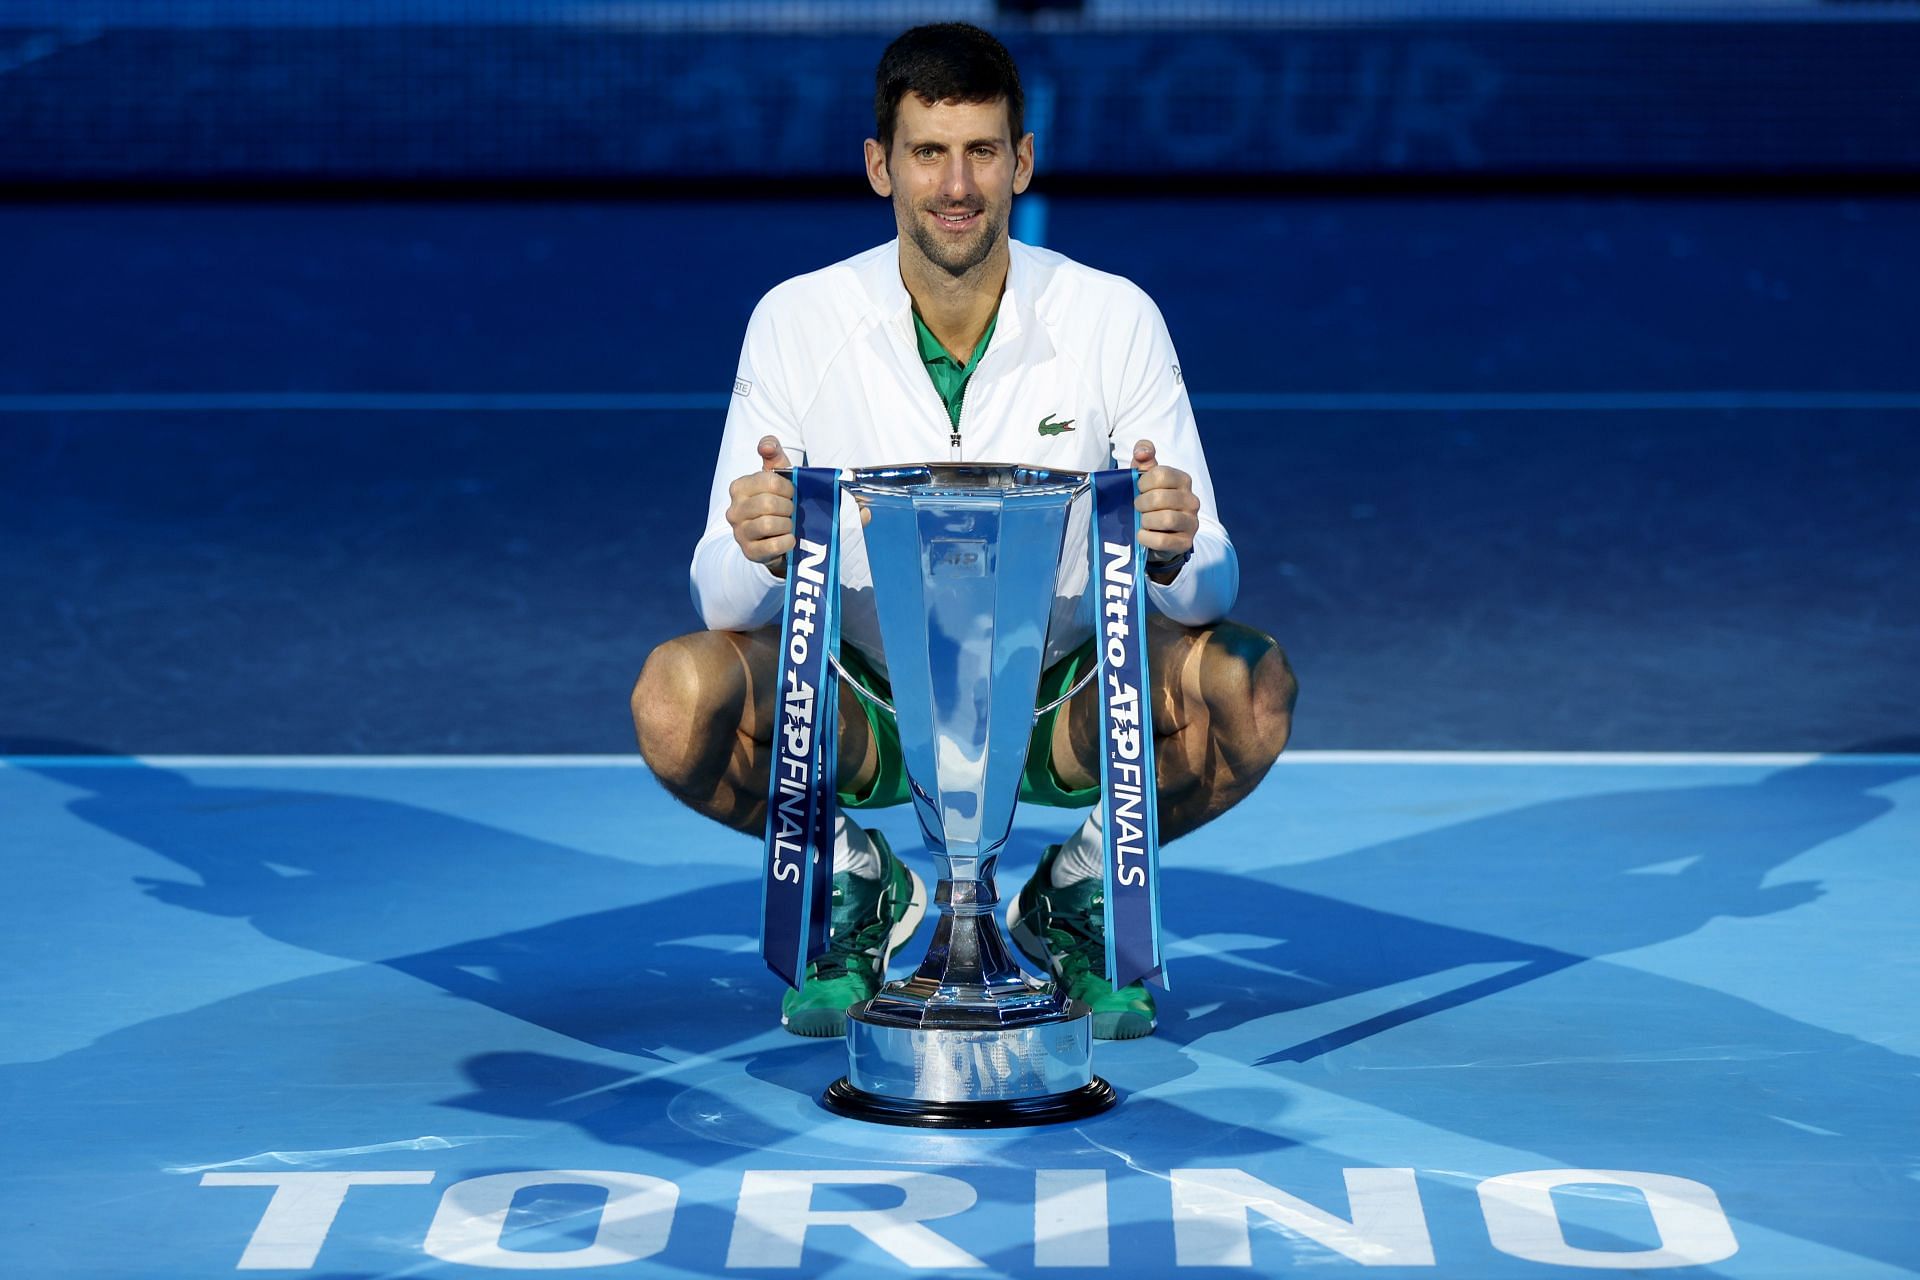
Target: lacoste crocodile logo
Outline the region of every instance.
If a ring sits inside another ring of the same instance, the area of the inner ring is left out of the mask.
[[[1047,414],[1038,425],[1038,433],[1042,436],[1054,436],[1072,430],[1076,420],[1068,420],[1064,422],[1053,422],[1053,414]]]

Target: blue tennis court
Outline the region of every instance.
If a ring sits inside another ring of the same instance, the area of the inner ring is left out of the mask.
[[[605,759],[16,759],[0,775],[11,852],[7,974],[10,1254],[23,1274],[214,1275],[237,1267],[345,1277],[608,1266],[615,1274],[708,1275],[735,1268],[815,1274],[1163,1274],[1180,1269],[1530,1276],[1566,1267],[1684,1268],[1725,1276],[1895,1276],[1915,1273],[1914,1034],[1920,757],[1584,757],[1314,753],[1289,761],[1242,807],[1167,853],[1173,987],[1156,1037],[1098,1046],[1095,1064],[1124,1094],[1116,1111],[1070,1126],[973,1135],[880,1129],[826,1114],[815,1097],[844,1067],[841,1045],[787,1036],[750,933],[757,848],[670,804],[641,769]],[[1010,864],[1033,854],[1049,830],[1021,828]]]

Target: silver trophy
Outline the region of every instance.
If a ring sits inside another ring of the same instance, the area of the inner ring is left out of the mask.
[[[864,539],[913,806],[938,872],[936,927],[925,958],[910,978],[889,983],[849,1015],[847,1075],[828,1088],[823,1102],[839,1114],[886,1123],[965,1128],[1045,1123],[1083,1117],[1113,1105],[1113,1088],[1092,1073],[1091,1011],[1019,968],[996,920],[995,862],[1009,835],[1034,720],[1049,623],[1070,509],[1090,487],[1085,473],[1018,466],[955,463],[854,470],[846,487],[872,514]]]

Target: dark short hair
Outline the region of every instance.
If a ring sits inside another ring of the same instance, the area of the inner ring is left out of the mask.
[[[1005,46],[991,34],[971,24],[951,22],[917,26],[897,37],[882,54],[876,73],[875,116],[878,141],[890,153],[901,99],[909,92],[930,105],[946,101],[982,103],[1005,99],[1013,143],[1023,136],[1024,96],[1016,66]]]

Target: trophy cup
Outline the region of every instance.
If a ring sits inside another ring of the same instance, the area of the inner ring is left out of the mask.
[[[891,704],[853,686],[896,717],[912,803],[938,874],[934,936],[917,971],[848,1011],[848,1073],[826,1090],[822,1103],[838,1114],[874,1122],[944,1128],[1007,1127],[1078,1119],[1113,1106],[1115,1091],[1093,1073],[1091,1010],[1019,968],[996,919],[995,862],[1008,839],[1035,716],[1068,699],[1127,648],[1134,684],[1114,679],[1101,705],[1112,744],[1103,771],[1109,805],[1117,791],[1129,807],[1107,825],[1134,832],[1133,854],[1148,886],[1136,934],[1152,937],[1147,957],[1121,966],[1144,974],[1158,968],[1157,902],[1152,897],[1153,822],[1151,736],[1141,713],[1145,657],[1133,587],[1136,561],[1132,474],[1078,472],[996,464],[931,463],[836,472],[795,468],[798,552],[783,623],[781,689],[790,706],[778,732],[770,793],[763,953],[791,984],[823,942],[825,892],[832,871],[828,811],[836,697],[814,692],[830,687],[838,627],[831,596],[837,580],[838,493],[852,493],[871,514],[864,538],[892,694]],[[1104,603],[1100,613],[1133,622],[1105,620],[1101,664],[1049,706],[1035,708],[1070,512],[1098,486],[1101,528],[1114,527],[1104,574],[1097,540],[1086,590]]]
[[[849,1072],[824,1095],[830,1109],[858,1118],[941,1128],[1052,1122],[1089,1115],[1114,1104],[1112,1087],[1091,1074],[1091,1013],[1052,986],[1022,973],[996,920],[995,863],[1009,835],[1034,717],[1048,623],[1069,510],[1089,486],[1085,474],[1024,467],[938,464],[856,470],[848,488],[872,513],[865,540],[912,803],[938,873],[935,930],[925,958],[911,978],[891,983],[848,1017]]]

